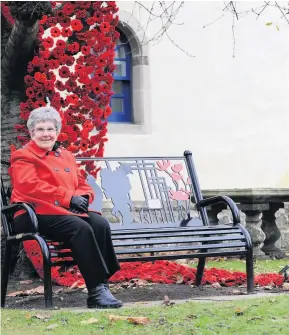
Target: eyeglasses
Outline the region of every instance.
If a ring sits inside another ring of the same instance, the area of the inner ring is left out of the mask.
[[[42,128],[38,128],[34,129],[34,132],[38,134],[38,135],[42,135],[46,132],[50,134],[56,133],[56,129],[51,127],[52,128],[46,128],[48,129]]]

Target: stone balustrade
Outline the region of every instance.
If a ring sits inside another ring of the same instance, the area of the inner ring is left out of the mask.
[[[237,204],[240,210],[241,222],[246,228],[250,234],[254,249],[254,255],[259,258],[272,257],[280,258],[284,257],[286,252],[289,253],[289,189],[262,189],[236,189],[202,190],[204,199],[216,195],[226,195],[232,198]],[[227,223],[231,221],[230,212],[224,204],[219,204],[208,209],[208,216],[212,224],[221,223]]]

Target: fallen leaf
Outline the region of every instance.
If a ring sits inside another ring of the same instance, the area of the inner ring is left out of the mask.
[[[171,306],[175,304],[175,302],[171,302],[168,296],[166,296],[168,295],[164,296],[164,300],[162,304],[163,305],[167,306]]]
[[[21,284],[30,284],[34,281],[30,280],[24,280],[19,282]]]
[[[58,327],[58,324],[51,324],[44,329],[48,330],[52,330]]]
[[[249,321],[258,320],[262,320],[262,318],[257,316],[253,316],[255,317],[251,317],[249,320]]]
[[[182,275],[178,275],[177,277],[176,284],[180,284],[183,283],[184,280]]]
[[[282,288],[283,291],[289,291],[289,283],[283,283]]]
[[[242,295],[246,294],[246,293],[240,290],[233,290],[232,293],[232,295]]]
[[[272,25],[273,22],[270,22],[266,23],[266,26],[268,26]]]
[[[63,291],[63,288],[59,288],[55,290],[54,289],[54,294],[58,294]]]
[[[31,295],[38,294],[44,294],[44,286],[39,286],[37,287],[29,290],[23,291],[16,291],[8,294],[8,296],[12,297],[21,296]]]
[[[265,286],[262,288],[265,290],[272,290],[273,288],[273,286],[269,285]]]
[[[81,321],[80,324],[94,324],[98,322],[99,320],[95,318],[89,318],[91,319]]]
[[[216,289],[222,288],[221,287],[221,285],[217,282],[213,283],[212,283],[211,287],[212,287]]]
[[[51,316],[49,315],[36,314],[31,317],[36,318],[42,320],[47,320],[51,318]]]
[[[128,317],[127,319],[129,323],[131,323],[135,325],[144,325],[149,323],[151,321],[146,317]]]
[[[108,315],[108,319],[111,321],[126,320],[127,320],[128,317],[115,315]]]
[[[20,295],[25,295],[25,291],[14,291],[16,292],[12,292],[7,295],[7,296],[11,297],[22,296]]]
[[[108,319],[111,321],[115,321],[124,320],[129,322],[130,323],[137,325],[144,325],[149,323],[151,321],[146,317],[134,317],[124,316],[112,315],[108,315]]]
[[[79,280],[75,281],[69,288],[69,290],[71,290],[77,286],[79,282]]]
[[[242,315],[245,313],[239,308],[235,310],[235,314],[238,316]]]

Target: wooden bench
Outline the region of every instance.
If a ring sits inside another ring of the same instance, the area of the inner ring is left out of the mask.
[[[95,201],[91,204],[90,209],[99,210],[109,219],[111,227],[114,246],[120,262],[166,260],[199,258],[198,262],[195,285],[201,285],[204,270],[206,257],[227,256],[241,256],[246,258],[247,286],[247,292],[251,293],[254,289],[253,256],[251,240],[247,231],[240,223],[239,211],[233,200],[225,196],[219,196],[203,199],[191,153],[185,150],[183,157],[150,157],[88,158],[81,157],[77,158],[79,163],[88,165],[95,164],[100,168],[97,180],[89,175],[87,179],[89,183],[93,188],[96,195]],[[61,243],[55,246],[53,241],[37,233],[37,218],[32,207],[24,203],[20,204],[9,205],[9,190],[1,185],[1,196],[3,204],[2,213],[2,221],[6,242],[6,247],[3,261],[1,294],[1,305],[4,307],[10,269],[11,253],[13,243],[28,240],[37,240],[42,251],[43,257],[45,308],[52,307],[52,301],[51,266],[72,264],[63,257],[72,257],[70,252],[64,252],[65,246]],[[233,222],[227,225],[210,225],[205,208],[220,202],[225,203],[232,212]],[[13,235],[12,228],[12,213],[23,207],[29,214],[31,221],[31,233]],[[194,203],[195,209],[198,216],[192,215],[192,203]]]

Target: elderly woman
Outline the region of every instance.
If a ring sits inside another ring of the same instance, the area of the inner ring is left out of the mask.
[[[118,308],[122,306],[122,302],[114,297],[109,290],[108,280],[120,267],[114,251],[108,221],[97,213],[88,211],[89,204],[93,201],[94,195],[93,191],[81,174],[77,166],[74,156],[68,151],[60,147],[56,141],[61,129],[61,119],[59,113],[53,108],[48,106],[38,108],[32,111],[28,120],[27,125],[31,138],[30,142],[24,147],[14,152],[11,158],[11,166],[10,171],[13,183],[12,202],[27,202],[33,204],[38,220],[39,232],[53,239],[64,242],[72,251],[74,258],[85,281],[88,291],[87,308]],[[18,212],[14,220],[14,229],[16,233],[25,232],[28,226],[26,214]]]

